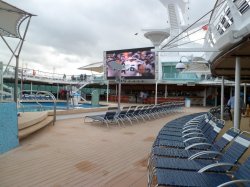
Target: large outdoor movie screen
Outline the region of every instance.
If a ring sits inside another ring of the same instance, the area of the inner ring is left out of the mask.
[[[114,79],[119,76],[120,71],[121,71],[121,76],[125,78],[126,79],[154,79],[155,77],[155,53],[151,51],[152,47],[148,48],[140,48],[123,50],[109,51],[106,52],[107,75],[107,79]],[[117,68],[121,63],[121,70],[119,70],[115,69],[113,64],[118,65]]]

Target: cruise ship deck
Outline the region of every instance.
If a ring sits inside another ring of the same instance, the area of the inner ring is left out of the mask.
[[[54,93],[38,90],[35,97],[41,93],[50,94],[54,102],[58,98],[60,87],[59,83],[65,86],[69,84],[79,86],[78,91],[89,84],[106,84],[105,89],[101,88],[107,101],[117,101],[109,98],[113,92],[117,98],[118,106],[113,119],[117,120],[121,112],[121,91],[131,91],[133,98],[127,99],[126,105],[137,105],[138,89],[151,91],[151,100],[147,103],[143,100],[145,93],[141,98],[140,105],[151,104],[152,109],[159,104],[161,98],[164,103],[171,97],[167,94],[174,91],[172,96],[179,96],[178,93],[186,94],[181,101],[185,106],[183,111],[167,110],[168,114],[163,117],[151,120],[140,121],[132,124],[127,123],[121,126],[110,124],[110,127],[96,123],[90,123],[84,122],[84,116],[93,115],[93,111],[88,113],[65,115],[68,111],[60,112],[65,116],[57,116],[54,109],[54,119],[47,113],[41,117],[38,113],[30,114],[21,113],[21,117],[17,117],[17,110],[18,96],[25,96],[25,92],[18,93],[18,80],[20,76],[18,70],[19,55],[14,55],[17,63],[12,78],[11,71],[6,71],[6,86],[1,80],[0,100],[6,99],[2,104],[0,131],[0,145],[12,146],[0,153],[0,187],[27,186],[98,186],[141,187],[159,184],[158,178],[150,178],[151,170],[147,166],[153,143],[158,136],[159,131],[169,122],[173,120],[189,114],[207,112],[215,105],[219,110],[211,119],[217,120],[224,119],[226,96],[233,97],[233,85],[235,98],[233,122],[227,119],[219,134],[211,143],[215,142],[231,127],[247,132],[248,136],[250,131],[250,113],[247,89],[250,80],[249,67],[250,0],[217,0],[209,18],[203,17],[191,25],[182,25],[183,17],[178,14],[187,8],[185,0],[176,2],[172,0],[160,0],[169,13],[170,28],[164,31],[150,30],[143,35],[152,41],[156,55],[164,54],[151,66],[155,71],[155,78],[141,80],[134,77],[123,80],[121,76],[122,70],[121,64],[117,64],[115,58],[111,58],[110,69],[119,75],[114,76],[115,79],[108,79],[108,71],[96,79],[87,77],[77,83],[77,79],[68,80],[64,78],[60,80],[49,80],[47,75],[42,81],[33,70],[31,75],[26,77],[32,92],[33,82],[39,82],[39,86],[45,84],[55,84],[54,86],[50,86]],[[17,118],[19,118],[19,125],[25,129],[30,120],[36,121],[36,114],[39,119],[49,117],[50,121],[45,125],[40,125],[31,133],[20,135],[20,130],[17,125]],[[193,48],[179,46],[196,42],[184,38],[197,31],[192,30],[199,27],[200,31],[204,32],[204,44]],[[242,143],[247,149],[235,164],[240,164],[250,156],[249,142],[240,137],[237,141]],[[241,114],[243,107],[240,107],[241,86],[244,87],[244,103],[246,111],[245,116]],[[2,32],[0,27],[0,34],[7,37],[14,36],[24,41],[15,28],[13,33]],[[195,99],[199,99],[197,107],[190,106],[191,93],[195,94]],[[195,78],[183,76],[193,71],[200,73]],[[214,131],[219,132],[218,126],[211,120],[209,128],[213,127]],[[103,71],[108,69],[108,58],[103,61]],[[187,140],[183,136],[184,129],[180,134],[183,145]],[[206,105],[210,96],[214,99],[210,106]],[[179,53],[175,58],[169,58],[171,53]],[[3,63],[0,63],[2,75],[4,76]],[[202,56],[192,56],[198,52],[203,52]],[[186,180],[182,180],[183,186],[189,186]],[[31,19],[32,14],[26,14],[27,18]],[[163,111],[158,109],[154,113],[160,113]],[[249,174],[247,177],[243,179],[249,182]],[[197,68],[201,62],[202,66],[198,71]],[[177,68],[179,64],[183,64],[182,68]],[[207,137],[190,137],[205,139]],[[157,38],[158,44],[153,44]],[[189,100],[189,107],[185,102]],[[181,62],[184,56],[186,61]],[[158,98],[159,91],[162,96]],[[8,5],[0,0],[3,5]],[[224,90],[224,85],[229,88]],[[4,23],[9,21],[5,18]],[[20,74],[23,80],[23,73]],[[120,89],[123,83],[123,90]],[[184,43],[180,43],[183,38]],[[100,114],[102,109],[98,109]],[[208,133],[208,137],[213,136]],[[163,42],[170,36],[168,40]],[[135,67],[139,67],[138,63]],[[15,144],[11,143],[15,140]]]
[[[126,186],[142,187],[147,185],[147,162],[152,144],[159,131],[167,122],[184,115],[209,110],[206,108],[196,107],[192,107],[182,113],[167,115],[166,117],[144,123],[138,123],[131,126],[129,124],[123,127],[119,127],[115,125],[108,128],[97,123],[83,123],[83,117],[74,119],[66,119],[57,121],[55,125],[48,126],[21,141],[19,147],[0,156],[0,176],[1,186],[97,186]],[[242,117],[242,130],[250,130],[249,122],[250,118]],[[226,126],[231,126],[232,122],[228,121]]]
[[[84,123],[83,118],[60,120],[56,122],[54,126],[48,126],[21,141],[19,147],[0,156],[0,176],[1,186],[137,186],[147,186],[147,162],[152,144],[159,131],[168,121],[190,113],[205,111],[209,109],[196,107],[183,113],[165,116],[166,117],[144,123],[138,123],[131,126],[128,124],[122,128],[115,125],[108,128],[97,123]]]

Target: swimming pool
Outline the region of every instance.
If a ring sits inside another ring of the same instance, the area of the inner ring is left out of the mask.
[[[54,108],[54,103],[52,102],[39,102],[39,104],[35,102],[21,102],[20,106],[18,110],[20,111],[18,112],[35,112],[42,111],[53,110]],[[56,105],[56,110],[64,110],[71,109],[75,108],[70,104],[69,103],[69,107],[66,102],[57,102]],[[86,108],[103,107],[107,105],[93,105],[89,103],[83,103],[85,104],[80,104],[74,107],[76,108]]]

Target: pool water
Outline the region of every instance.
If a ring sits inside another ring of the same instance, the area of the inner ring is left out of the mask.
[[[19,108],[19,112],[36,112],[40,111],[53,110],[54,108],[54,103],[52,102],[39,102],[39,104],[38,104],[35,102],[21,102],[21,107]],[[73,107],[74,106],[70,105],[68,107],[66,102],[57,102],[56,105],[56,110],[62,110],[73,109]],[[83,103],[85,104],[80,104],[74,107],[81,108],[89,108],[100,107],[104,107],[105,105],[94,105],[87,103]]]

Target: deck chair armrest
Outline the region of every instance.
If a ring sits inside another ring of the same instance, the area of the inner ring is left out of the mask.
[[[199,122],[199,120],[192,120],[194,121],[190,121],[184,124],[184,126],[195,125],[197,125]]]
[[[199,136],[199,137],[204,135],[203,133],[200,132],[191,132],[191,133],[187,133],[187,134],[185,134],[182,136],[182,138],[185,138],[187,137],[193,135],[197,137]],[[200,136],[199,135],[200,135]]]
[[[184,126],[186,126],[194,124],[198,124],[200,122],[200,118],[201,119],[205,116],[203,115],[196,117],[193,119],[192,119],[185,124]]]
[[[212,168],[219,167],[228,166],[232,166],[232,167],[237,165],[230,163],[213,163],[215,164],[211,164],[204,167],[199,170],[198,173],[202,173]]]
[[[188,132],[191,131],[195,131],[202,132],[200,129],[196,128],[190,128],[188,129],[184,129],[186,130],[182,131],[183,134]]]
[[[212,154],[215,155],[214,157],[217,155],[224,155],[220,152],[214,151],[203,151],[199,152],[195,154],[194,154],[187,159],[192,160],[204,155]]]
[[[239,184],[237,183],[243,184],[250,183],[250,180],[244,179],[238,179],[240,180],[235,180],[224,183],[218,186],[219,187],[224,187],[234,184]]]
[[[182,126],[184,127],[181,129],[186,130],[189,128],[194,128],[198,126],[198,124],[189,124],[191,125]]]
[[[201,139],[206,140],[206,138],[202,137],[192,137],[190,138],[189,138],[183,141],[185,143],[189,142],[189,141],[197,139]]]
[[[185,150],[188,150],[194,147],[202,146],[207,145],[205,146],[210,146],[211,148],[212,144],[208,143],[195,143],[193,144],[192,144],[186,147]]]

